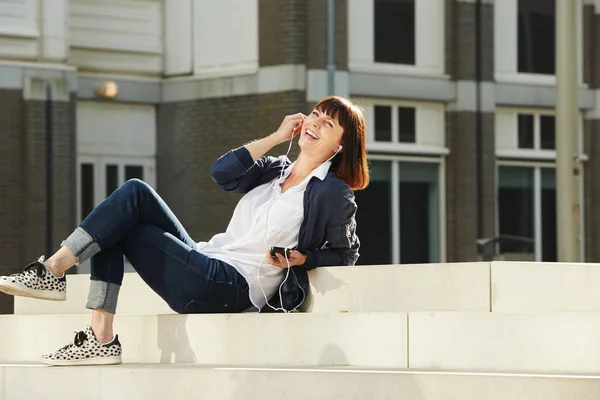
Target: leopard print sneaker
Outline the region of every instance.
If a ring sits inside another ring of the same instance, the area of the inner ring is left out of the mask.
[[[10,295],[28,297],[47,300],[62,301],[66,300],[66,276],[59,278],[55,276],[43,265],[44,257],[42,256],[36,261],[28,265],[22,272],[7,276],[0,276],[0,291]]]
[[[102,344],[98,342],[90,326],[89,325],[84,331],[77,332],[72,343],[67,345],[53,353],[46,354],[42,356],[42,362],[49,365],[62,366],[101,365],[121,364],[122,360],[121,356],[122,352],[122,347],[118,339],[118,334],[110,343]]]

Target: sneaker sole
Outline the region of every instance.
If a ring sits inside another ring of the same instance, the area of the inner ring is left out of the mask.
[[[122,363],[122,359],[119,355],[119,357],[106,357],[86,359],[76,360],[54,360],[42,359],[41,362],[47,365],[60,366],[75,366],[98,365],[116,365]]]
[[[59,301],[66,301],[66,292],[61,292],[44,290],[32,289],[10,282],[4,281],[0,281],[0,292],[2,292],[9,295],[26,297],[40,299],[44,300]]]

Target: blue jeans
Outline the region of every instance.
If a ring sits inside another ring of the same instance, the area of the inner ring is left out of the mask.
[[[208,257],[195,250],[195,243],[171,210],[155,191],[148,184],[136,179],[126,182],[92,211],[84,220],[79,227],[64,243],[75,255],[80,263],[91,256],[91,284],[87,307],[103,309],[115,313],[118,294],[124,275],[124,255],[141,277],[177,313],[220,313],[243,312],[251,307],[248,285],[244,277],[228,264]]]

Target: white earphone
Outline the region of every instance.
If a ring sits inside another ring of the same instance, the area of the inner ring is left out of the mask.
[[[341,145],[340,144],[337,150],[335,150],[336,153],[342,150],[343,146]]]

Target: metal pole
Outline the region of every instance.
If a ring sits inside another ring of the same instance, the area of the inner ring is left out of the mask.
[[[52,128],[53,122],[52,117],[53,113],[52,100],[52,90],[49,83],[46,87],[45,121],[46,135],[46,254],[49,258],[53,253],[53,242],[52,238],[53,224],[52,212],[53,204],[53,158],[52,154],[53,140]]]
[[[578,168],[575,158],[577,152],[578,128],[577,116],[578,112],[578,90],[576,40],[576,8],[579,2],[571,0],[556,0],[556,154],[557,160],[556,175],[557,217],[557,254],[559,262],[576,262],[580,260],[579,237],[579,211]]]
[[[476,201],[477,223],[477,238],[481,240],[484,236],[484,231],[483,180],[483,174],[482,167],[483,163],[482,144],[483,127],[481,109],[481,82],[482,78],[481,25],[481,0],[477,0],[475,10],[475,64],[476,86],[476,105],[475,124],[476,146],[476,193],[477,197]],[[486,248],[483,247],[481,256],[484,261],[488,259]]]
[[[335,0],[328,0],[327,7],[327,41],[328,45],[327,50],[327,61],[328,83],[328,94],[333,95],[335,91],[335,85],[334,81],[335,75]]]

